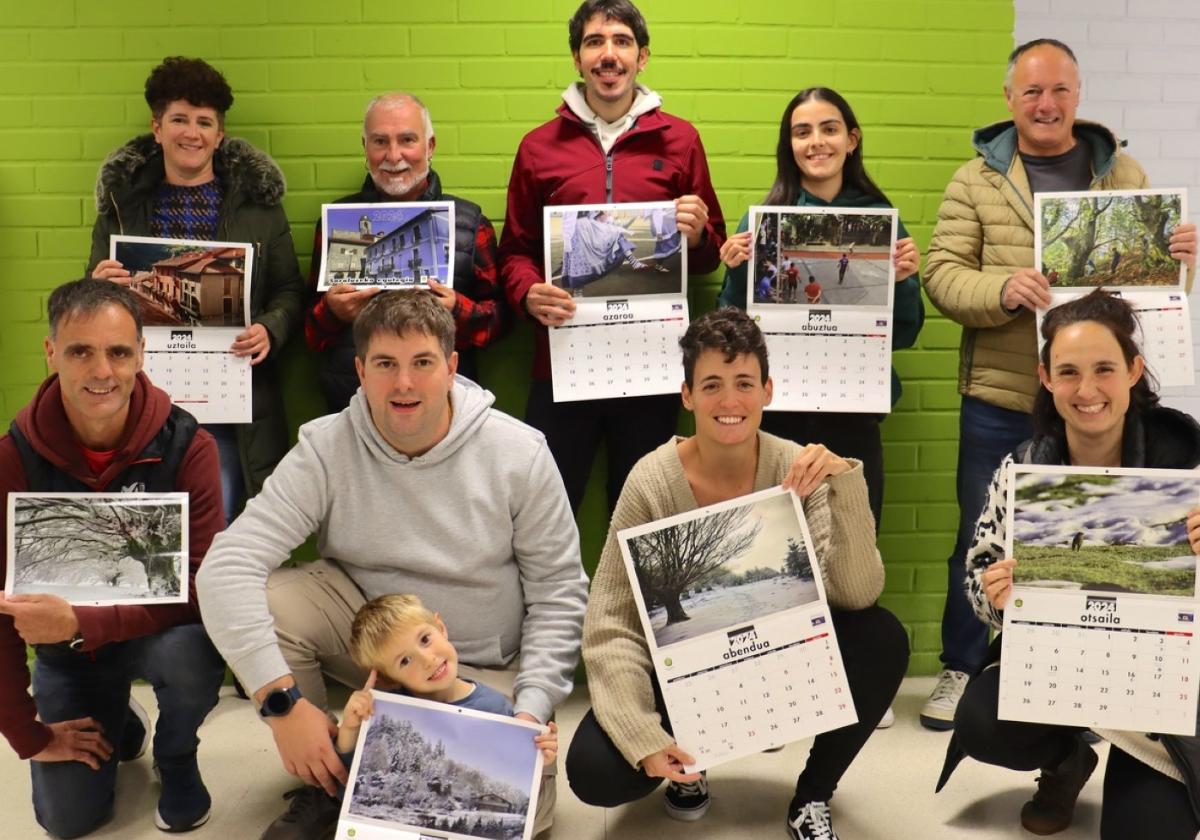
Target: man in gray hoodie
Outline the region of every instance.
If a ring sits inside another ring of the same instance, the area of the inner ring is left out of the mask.
[[[454,321],[430,294],[400,291],[378,295],[364,309],[353,326],[361,388],[343,412],[314,420],[301,428],[298,442],[234,523],[214,540],[197,582],[204,621],[211,637],[269,722],[285,768],[308,783],[263,838],[321,836],[315,828],[337,823],[336,783],[347,781],[344,766],[332,747],[323,673],[357,688],[367,677],[350,659],[346,647],[352,618],[363,601],[387,593],[414,593],[443,616],[460,657],[460,673],[511,696],[517,717],[545,723],[572,688],[587,592],[576,529],[561,479],[541,433],[492,408],[493,395],[455,374]],[[291,552],[314,533],[322,560],[291,569],[279,568]],[[552,785],[539,808],[537,830],[548,824],[554,796]]]

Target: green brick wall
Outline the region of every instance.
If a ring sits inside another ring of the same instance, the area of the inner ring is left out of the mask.
[[[166,54],[201,55],[226,72],[238,100],[228,116],[228,131],[264,147],[281,163],[290,184],[286,205],[305,269],[319,203],[356,188],[363,174],[358,138],[362,108],[370,94],[405,87],[426,99],[438,130],[436,166],[451,190],[478,201],[500,226],[511,158],[521,134],[551,116],[561,90],[573,77],[565,28],[575,0],[443,0],[439,3],[294,0],[212,0],[199,4],[135,0],[44,0],[38,3],[3,0],[0,36],[0,270],[5,298],[0,310],[0,423],[6,424],[45,374],[40,351],[46,294],[56,283],[80,274],[88,251],[94,173],[104,155],[149,122],[140,88],[150,68]],[[832,85],[848,96],[864,126],[868,167],[896,204],[924,251],[944,185],[957,165],[970,155],[969,129],[1005,115],[1000,89],[1013,23],[1011,0],[828,0],[823,4],[778,0],[643,0],[652,38],[652,57],[642,81],[662,93],[668,110],[696,122],[707,146],[712,173],[726,216],[734,223],[749,203],[761,200],[773,174],[773,141],[781,109],[795,89],[816,84]],[[889,571],[884,603],[902,618],[914,638],[913,674],[936,670],[945,559],[953,542],[957,396],[953,385],[959,328],[934,316],[915,347],[896,356],[906,395],[884,427],[888,478],[881,548]],[[487,355],[484,373],[502,408],[521,415],[531,348],[523,326]],[[312,361],[295,344],[285,369],[293,427],[319,411]],[[594,566],[606,525],[602,496],[595,481],[581,515],[585,564]],[[712,307],[718,275],[693,281],[694,312]]]

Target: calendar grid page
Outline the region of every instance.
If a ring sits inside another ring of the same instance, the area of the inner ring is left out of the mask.
[[[1200,504],[1200,476],[1195,471],[1061,466],[1014,465],[1008,477],[1005,555],[1016,559],[1013,585],[1004,614],[999,715],[1003,719],[1095,728],[1191,735],[1196,732],[1200,661],[1196,657],[1195,622],[1200,606],[1196,596],[1196,560],[1187,538],[1186,515]]]
[[[576,307],[574,314],[565,324],[549,328],[553,397],[556,402],[674,393],[678,391],[683,379],[679,340],[688,327],[687,280],[687,249],[676,224],[673,201],[600,205],[547,206],[543,214],[544,274],[547,282],[569,293]]]
[[[776,488],[619,532],[618,538],[676,741],[696,760],[689,773],[857,722],[857,718],[811,541],[798,500],[792,493]],[[705,564],[685,585],[693,590],[681,596],[670,575],[698,563]],[[686,547],[704,544],[704,550],[689,553]]]
[[[775,389],[769,410],[889,413],[891,408],[891,316],[865,312],[833,312],[813,308],[805,315],[767,310],[754,313],[767,343]]]
[[[1170,229],[1187,219],[1187,197],[1184,189],[1035,193],[1035,263],[1050,282],[1051,309],[1085,295],[1099,286],[1128,301],[1138,315],[1139,329],[1137,340],[1147,364],[1161,387],[1194,385],[1192,330],[1186,286],[1186,265],[1170,258],[1167,247]],[[1043,345],[1041,326],[1048,309],[1035,312],[1039,354]]]
[[[891,257],[895,250],[899,216],[893,209],[752,206],[749,212],[750,230],[754,231],[747,271],[747,310],[757,319],[767,341],[776,391],[768,410],[888,413],[891,409],[891,359],[895,270]]]
[[[174,403],[187,410],[201,423],[249,423],[252,419],[252,370],[249,357],[237,357],[229,350],[241,328],[208,327],[203,329],[148,327],[144,331],[146,346],[143,369],[152,383],[166,392]]]

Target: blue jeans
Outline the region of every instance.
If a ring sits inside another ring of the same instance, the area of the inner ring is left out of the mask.
[[[236,426],[232,424],[205,424],[204,428],[214,436],[218,447],[220,475],[225,521],[226,527],[231,523],[243,499],[245,485],[242,472],[240,449],[238,443]]]
[[[32,682],[34,697],[40,719],[47,724],[92,716],[116,749],[126,722],[131,679],[143,678],[153,686],[160,711],[154,732],[153,751],[155,764],[193,761],[199,742],[196,731],[217,702],[226,667],[199,623],[170,627],[156,634],[103,646],[92,654],[77,653],[56,645],[38,646]],[[89,833],[109,818],[113,807],[118,760],[116,752],[95,771],[80,762],[30,762],[34,809],[37,822],[54,837],[69,838]]]
[[[955,547],[948,561],[948,582],[942,622],[942,661],[944,668],[973,673],[983,661],[988,647],[988,627],[977,618],[965,593],[965,561],[993,474],[1005,456],[1032,436],[1032,422],[1029,414],[998,407],[974,398],[964,396],[961,401],[959,446],[956,484],[960,516]]]

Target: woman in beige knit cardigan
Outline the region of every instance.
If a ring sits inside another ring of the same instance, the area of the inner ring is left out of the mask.
[[[571,743],[565,767],[572,789],[583,802],[608,808],[644,797],[668,779],[665,805],[669,816],[684,820],[700,819],[711,804],[705,776],[682,772],[691,758],[675,743],[616,538],[617,531],[782,484],[802,498],[858,717],[858,723],[816,736],[789,808],[786,825],[793,839],[834,838],[828,803],[839,780],[866,741],[893,698],[907,667],[908,637],[896,617],[874,603],[883,588],[884,571],[875,544],[875,530],[860,462],[841,458],[820,444],[803,446],[759,431],[762,412],[772,396],[765,342],[755,322],[742,311],[726,307],[695,320],[682,340],[684,369],[683,404],[696,418],[696,435],[669,440],[638,462],[624,485],[593,582],[584,629],[583,650],[593,703]]]

